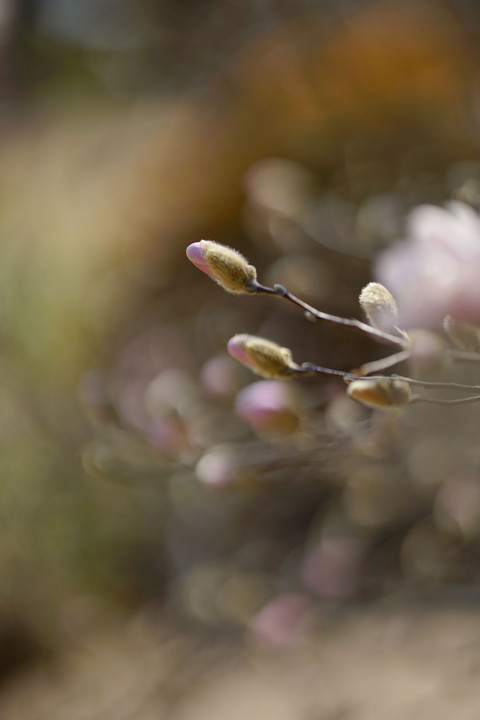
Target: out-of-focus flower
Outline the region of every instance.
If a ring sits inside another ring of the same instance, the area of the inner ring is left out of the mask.
[[[293,361],[291,352],[288,348],[282,347],[275,343],[260,337],[247,334],[237,334],[228,341],[228,351],[232,357],[247,366],[257,374],[269,379],[278,379],[285,378],[300,368]]]
[[[291,385],[278,381],[259,381],[244,388],[237,396],[235,402],[236,413],[256,431],[260,433],[275,434],[289,434],[298,428],[300,421],[298,403],[294,390]]]
[[[165,407],[162,416],[159,412],[152,418],[146,433],[151,443],[163,453],[167,457],[174,459],[179,459],[182,452],[187,451],[189,447],[188,429],[185,423],[179,414],[172,408]]]
[[[187,258],[199,269],[208,275],[229,292],[240,294],[249,292],[248,283],[256,279],[256,270],[238,251],[209,240],[202,240],[188,246],[186,252]]]
[[[461,202],[455,201],[448,204],[446,209],[430,205],[424,205],[417,208],[410,215],[407,228],[407,239],[383,253],[377,263],[377,278],[391,289],[398,303],[400,324],[405,327],[423,325],[438,327],[447,313],[459,321],[480,321],[480,311],[480,217],[472,208]]]
[[[232,448],[226,445],[219,445],[211,448],[202,456],[196,466],[195,471],[199,480],[207,486],[220,488],[235,482],[238,478],[238,472],[233,455]]]
[[[304,560],[301,572],[302,579],[306,587],[321,597],[333,599],[350,597],[358,590],[360,578],[360,569],[363,559],[364,549],[358,540],[348,537],[332,537],[323,539],[308,552]]]
[[[445,331],[452,341],[460,348],[470,351],[478,351],[480,347],[480,327],[469,323],[459,322],[449,315],[444,318],[443,325]]]
[[[363,288],[359,297],[360,304],[372,326],[378,329],[389,332],[393,329],[398,322],[398,313],[395,301],[391,294],[384,286],[379,283],[372,282]]]
[[[279,648],[287,648],[299,641],[304,634],[308,624],[310,604],[305,596],[298,593],[286,593],[270,601],[258,614],[251,623],[251,628],[255,637],[269,645]]]
[[[200,373],[200,380],[202,387],[210,396],[221,399],[233,396],[239,389],[242,369],[225,353],[210,358],[203,366]]]
[[[448,357],[446,353],[447,344],[447,340],[438,334],[431,331],[420,329],[415,329],[408,334],[411,342],[410,349],[409,365],[416,375],[420,375],[437,371],[445,367],[448,363]]]
[[[350,397],[365,405],[375,408],[389,408],[402,407],[408,404],[411,399],[411,393],[409,384],[402,380],[386,378],[376,379],[354,380],[349,384],[347,392]]]
[[[433,513],[436,526],[442,531],[449,535],[467,540],[478,538],[480,534],[480,486],[479,479],[475,473],[466,472],[449,478],[440,488],[435,499]]]

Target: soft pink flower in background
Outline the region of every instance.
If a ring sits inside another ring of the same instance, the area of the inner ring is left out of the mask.
[[[449,203],[445,208],[428,205],[419,206],[410,214],[407,224],[407,239],[395,245],[380,256],[376,268],[376,276],[392,293],[398,304],[401,325],[407,328],[422,325],[433,327],[440,326],[445,315],[449,314],[459,320],[480,322],[480,217],[469,205],[457,201]]]
[[[251,629],[255,638],[275,648],[287,648],[299,642],[305,635],[308,626],[310,603],[306,597],[298,593],[285,593],[270,601],[258,614],[251,623]]]
[[[200,374],[200,381],[202,388],[209,396],[221,399],[227,399],[234,395],[239,389],[241,383],[242,369],[236,362],[225,353],[221,353],[212,357],[202,366]]]
[[[301,574],[304,585],[318,596],[327,599],[343,599],[353,596],[359,588],[361,569],[364,553],[364,549],[357,539],[339,536],[324,538],[307,552],[302,565]]]
[[[237,475],[231,449],[225,445],[219,445],[208,449],[200,459],[196,466],[195,472],[199,481],[207,486],[214,488],[220,488],[235,482]]]
[[[299,409],[300,410],[299,402],[293,387],[281,381],[270,381],[266,380],[250,384],[239,393],[235,400],[235,410],[238,416],[259,433],[287,435],[297,429],[300,423]]]

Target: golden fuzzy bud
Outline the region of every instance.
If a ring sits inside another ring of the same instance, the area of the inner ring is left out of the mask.
[[[249,292],[248,284],[256,279],[257,275],[256,270],[239,252],[221,244],[208,240],[202,240],[188,246],[186,253],[188,258],[194,265],[212,278],[228,292],[240,294]]]
[[[376,328],[383,331],[390,332],[398,324],[398,313],[396,304],[394,299],[388,290],[379,283],[371,282],[360,291],[359,302],[371,325]]]
[[[248,367],[257,374],[268,379],[281,379],[286,377],[300,368],[293,361],[291,351],[287,348],[279,346],[275,343],[260,337],[247,334],[236,334],[228,343],[228,350],[231,356]]]
[[[375,379],[355,380],[348,385],[347,393],[350,397],[365,405],[375,408],[389,408],[402,407],[408,404],[411,400],[411,391],[408,383],[398,379],[386,378]]]

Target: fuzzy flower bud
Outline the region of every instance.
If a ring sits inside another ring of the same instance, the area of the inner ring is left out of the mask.
[[[479,352],[480,348],[480,327],[467,323],[458,321],[449,315],[444,318],[443,325],[444,329],[449,338],[460,348],[469,351]]]
[[[268,379],[279,379],[284,378],[300,368],[293,362],[291,351],[263,338],[247,334],[238,334],[229,340],[228,345],[228,352],[232,357],[248,367],[257,374]]]
[[[199,269],[204,272],[217,282],[222,288],[231,293],[249,293],[247,286],[249,282],[256,280],[256,269],[238,252],[230,248],[209,240],[202,240],[188,246],[186,252],[187,258]]]
[[[362,289],[359,299],[360,304],[368,319],[371,325],[377,329],[389,332],[398,324],[398,313],[396,304],[394,299],[388,290],[382,285],[375,282],[371,282]]]
[[[411,393],[410,386],[404,381],[385,377],[381,379],[376,379],[354,380],[349,384],[347,392],[350,397],[365,405],[375,408],[400,407],[407,405],[411,399]]]

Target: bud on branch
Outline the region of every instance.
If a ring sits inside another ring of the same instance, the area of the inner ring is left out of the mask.
[[[350,397],[365,405],[375,408],[402,407],[410,403],[412,398],[410,388],[408,383],[403,380],[386,378],[355,380],[349,384],[347,392]]]
[[[204,272],[217,282],[221,287],[229,292],[239,294],[251,292],[248,287],[249,283],[256,280],[257,273],[255,267],[249,264],[247,260],[237,251],[210,240],[202,240],[188,246],[186,252],[188,259],[199,269]]]
[[[395,301],[389,291],[382,285],[375,282],[371,282],[362,289],[359,299],[360,304],[366,315],[371,325],[377,329],[389,332],[394,329],[398,322],[398,313]]]
[[[263,338],[247,334],[237,334],[228,341],[228,351],[232,357],[248,367],[257,374],[268,379],[281,379],[295,374],[301,368],[293,362],[291,351]]]
[[[397,346],[398,351],[380,359],[365,363],[355,370],[349,372],[320,366],[310,362],[299,365],[293,361],[291,351],[263,338],[245,334],[237,334],[228,342],[228,350],[231,356],[262,377],[269,379],[282,379],[301,376],[326,375],[343,377],[348,384],[348,396],[372,408],[402,407],[411,403],[424,402],[451,405],[480,401],[479,386],[440,382],[433,382],[398,376],[367,377],[404,362],[424,358],[418,347],[418,331],[409,334],[397,326],[398,316],[396,303],[389,291],[381,284],[372,282],[362,289],[359,300],[370,324],[351,318],[343,318],[318,310],[294,295],[282,285],[266,286],[257,281],[257,271],[238,251],[209,240],[202,240],[188,246],[186,253],[191,262],[229,292],[240,294],[266,294],[282,298],[303,310],[307,319],[323,321],[350,328],[382,343]],[[448,315],[444,321],[444,330],[460,349],[448,348],[440,342],[425,344],[430,353],[435,352],[435,360],[470,362],[480,363],[480,327],[456,321]],[[411,394],[411,386],[420,386],[427,390],[435,388],[468,392],[467,397],[447,398]]]

